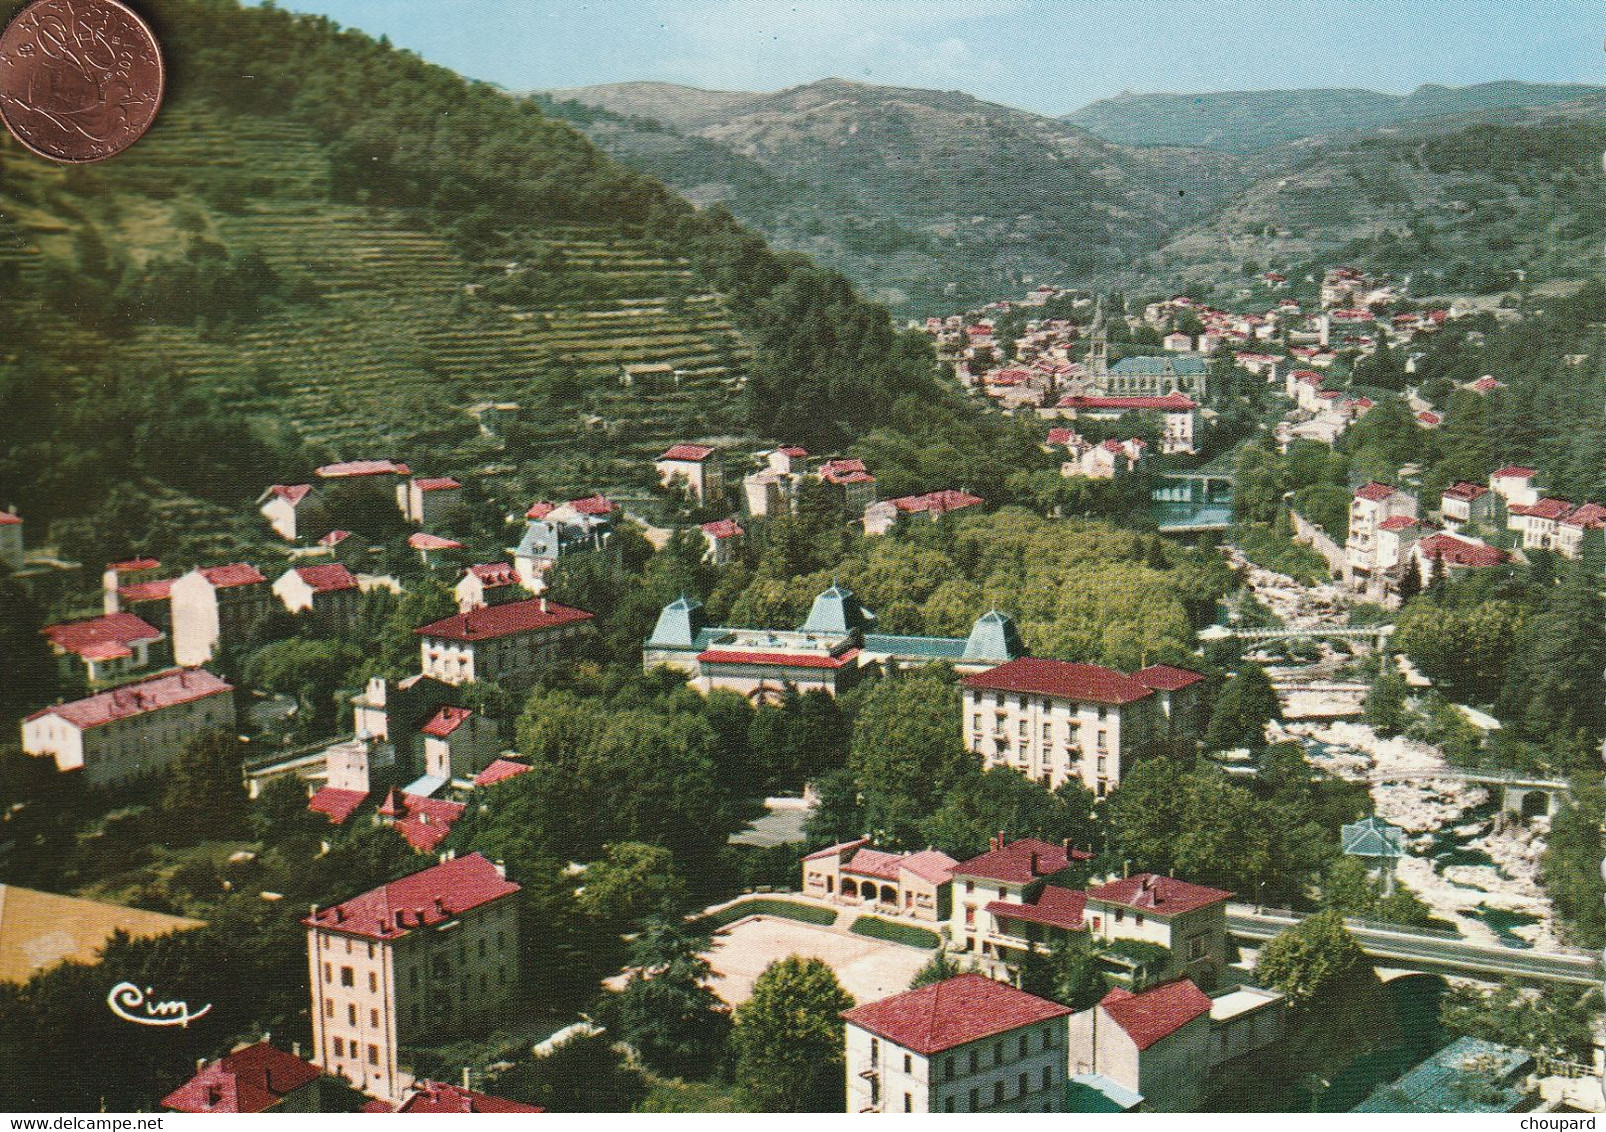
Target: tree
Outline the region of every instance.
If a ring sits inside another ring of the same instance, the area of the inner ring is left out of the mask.
[[[687,895],[685,881],[675,872],[673,855],[663,847],[635,842],[620,842],[606,846],[602,859],[588,865],[579,899],[582,910],[615,930],[625,930],[648,915],[674,914],[683,907]]]
[[[1282,715],[1275,691],[1263,668],[1253,662],[1244,662],[1224,685],[1218,695],[1204,742],[1207,749],[1220,750],[1244,747],[1257,748],[1265,745],[1265,730],[1268,723],[1281,719]]]
[[[1550,834],[1542,862],[1545,888],[1566,920],[1574,943],[1597,949],[1606,943],[1606,883],[1602,879],[1602,844],[1599,815],[1606,811],[1606,789],[1602,788],[1598,775],[1581,774],[1574,780],[1571,798],[1552,819]]]
[[[1033,951],[1029,957],[1033,961],[1021,966],[1020,988],[1079,1011],[1088,1009],[1102,999],[1110,987],[1100,963],[1099,952],[1085,932],[1059,936],[1054,942],[1046,956]]]
[[[963,860],[986,852],[989,840],[1002,829],[1014,837],[1033,837],[1053,843],[1069,840],[1073,845],[1088,846],[1094,837],[1093,796],[1080,782],[1072,779],[1053,792],[1007,766],[969,773],[952,787],[944,804],[921,825],[928,842]]]
[[[941,805],[952,785],[978,761],[961,746],[959,694],[950,670],[933,667],[898,680],[881,682],[870,689],[856,717],[848,762],[861,792],[867,825],[887,845],[917,847],[921,841],[921,823]]]
[[[1404,677],[1391,663],[1372,683],[1365,700],[1365,715],[1367,722],[1381,736],[1391,736],[1399,734],[1404,728],[1406,721],[1405,705],[1409,689]]]
[[[266,645],[252,655],[245,668],[246,682],[261,690],[295,697],[299,708],[299,731],[309,736],[319,737],[332,733],[338,720],[337,692],[351,684],[355,671],[364,661],[363,653],[355,646],[342,642],[314,640],[299,637]]]
[[[711,968],[700,952],[705,942],[685,932],[677,922],[660,920],[650,923],[632,948],[631,961],[636,967],[621,991],[602,1000],[597,1013],[611,1032],[634,1049],[645,1065],[659,1073],[676,1076],[705,1077],[720,1065],[730,1022],[728,1011],[707,984]]]
[[[239,837],[244,832],[248,801],[242,775],[243,746],[235,736],[219,731],[210,731],[187,742],[164,775],[163,818],[172,839],[181,844],[209,838]]]
[[[831,968],[820,959],[793,956],[772,963],[755,981],[751,997],[737,1009],[731,1040],[736,1057],[735,1073],[738,1084],[758,1112],[842,1112],[845,1088],[841,1013],[853,1005],[853,999],[841,986]]]
[[[0,722],[10,727],[25,714],[51,702],[58,690],[58,664],[40,630],[44,622],[40,611],[25,587],[0,564]]]
[[[1459,984],[1451,985],[1440,1004],[1440,1020],[1447,1032],[1514,1046],[1546,1057],[1588,1063],[1595,1038],[1594,1020],[1602,1006],[1600,988],[1537,992],[1510,980],[1493,989]]]
[[[1364,954],[1349,932],[1339,911],[1330,909],[1310,916],[1272,938],[1261,950],[1255,968],[1255,978],[1287,994],[1291,1005],[1302,1007],[1311,1005],[1339,987],[1356,973],[1368,967]]]
[[[557,1044],[548,1053],[517,1064],[500,1075],[494,1083],[496,1095],[541,1107],[553,1112],[593,1113],[600,1112],[630,1112],[647,1093],[646,1083],[605,1034],[578,1033]]]
[[[911,990],[944,981],[962,973],[963,969],[944,947],[939,949],[928,962],[918,970],[908,986]]]

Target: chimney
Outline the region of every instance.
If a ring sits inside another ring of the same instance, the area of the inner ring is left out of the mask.
[[[466,1091],[471,1090],[471,1070],[466,1064],[462,1070],[462,1088]]]
[[[1070,838],[1065,838],[1061,845],[1068,858],[1071,854],[1072,850],[1072,843]]]
[[[447,915],[447,911],[445,905],[443,897],[437,895],[434,899],[434,903],[437,914],[443,916]]]
[[[291,1051],[293,1056],[300,1058],[301,1056],[301,1045],[299,1041],[293,1041],[291,1045]]]
[[[1039,873],[1039,853],[1034,849],[1030,854],[1030,875],[1036,877]]]
[[[205,1068],[206,1063],[204,1058],[196,1058],[196,1069],[197,1073],[202,1072]]]
[[[494,867],[499,877],[505,880],[506,876],[506,869],[505,862],[501,859],[497,859],[494,863]]]
[[[548,603],[547,599],[544,595],[539,598],[539,607],[540,613],[544,615],[548,613]]]
[[[395,927],[399,930],[404,928],[404,909],[396,909],[394,913],[394,919]]]

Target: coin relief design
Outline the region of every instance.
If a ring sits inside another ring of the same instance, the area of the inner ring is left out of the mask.
[[[18,15],[0,36],[0,118],[20,143],[35,153],[58,162],[82,163],[103,160],[128,148],[151,126],[161,102],[164,83],[163,64],[155,36],[138,15],[116,0],[37,0]]]

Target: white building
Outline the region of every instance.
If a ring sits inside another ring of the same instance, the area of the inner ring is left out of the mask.
[[[359,582],[342,563],[326,563],[322,565],[291,567],[273,583],[272,591],[290,614],[304,614],[314,619],[327,629],[339,632],[349,627],[356,617],[360,593]]]
[[[264,576],[253,566],[242,562],[222,566],[198,568],[174,581],[169,592],[172,610],[172,635],[176,663],[186,667],[198,666],[211,661],[220,647],[240,644],[248,629],[270,613],[275,603],[274,595]]]
[[[312,485],[305,484],[289,485],[275,484],[266,489],[258,499],[259,511],[268,521],[275,533],[288,542],[299,542],[310,533],[320,533],[308,529],[320,522],[324,513],[315,496]]]
[[[1097,1005],[1074,1016],[1070,1024],[1071,1070],[1077,1078],[1097,1075],[1141,1096],[1143,1110],[1180,1113],[1195,1110],[1202,1098],[1202,1085],[1211,1065],[1211,999],[1189,980],[1182,979],[1135,993],[1121,988],[1112,989]]]
[[[848,1112],[918,1113],[971,1112],[1063,1112],[1067,1065],[1067,1008],[972,972],[844,1012]]]
[[[396,490],[398,507],[408,521],[425,528],[429,528],[459,510],[462,505],[462,483],[451,477],[412,478],[397,484]]]
[[[22,748],[26,754],[53,757],[59,771],[81,771],[89,786],[108,786],[156,774],[168,767],[191,740],[210,731],[233,732],[237,725],[232,686],[206,670],[180,670],[151,677],[71,702],[55,705],[27,716],[22,723]]]
[[[1386,484],[1371,482],[1356,490],[1351,501],[1348,539],[1346,543],[1346,581],[1355,589],[1381,596],[1387,586],[1387,575],[1401,560],[1395,538],[1383,537],[1407,529],[1404,520],[1415,521],[1418,516],[1418,502],[1415,496]]]
[[[667,488],[680,484],[698,504],[704,504],[721,499],[724,494],[723,469],[716,449],[703,445],[681,443],[673,445],[661,455],[655,463],[660,486]]]
[[[1539,493],[1536,484],[1537,472],[1535,468],[1509,465],[1491,473],[1489,488],[1504,501],[1507,507],[1532,505],[1538,501]]]
[[[1154,690],[1139,675],[1131,677],[1101,666],[1032,658],[1022,658],[963,679],[964,712],[963,735],[967,750],[981,755],[986,766],[1007,766],[1052,789],[1073,778],[1102,797],[1119,782],[1124,763],[1162,732]]]
[[[537,598],[462,612],[414,630],[420,638],[422,674],[450,684],[532,675],[561,656],[580,637],[594,631],[591,613]]]

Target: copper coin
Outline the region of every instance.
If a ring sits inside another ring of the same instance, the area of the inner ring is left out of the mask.
[[[148,26],[119,0],[38,0],[23,10],[0,36],[0,118],[20,143],[38,155],[60,162],[83,163],[103,160],[127,149],[150,127],[162,100],[164,68],[156,39]]]

